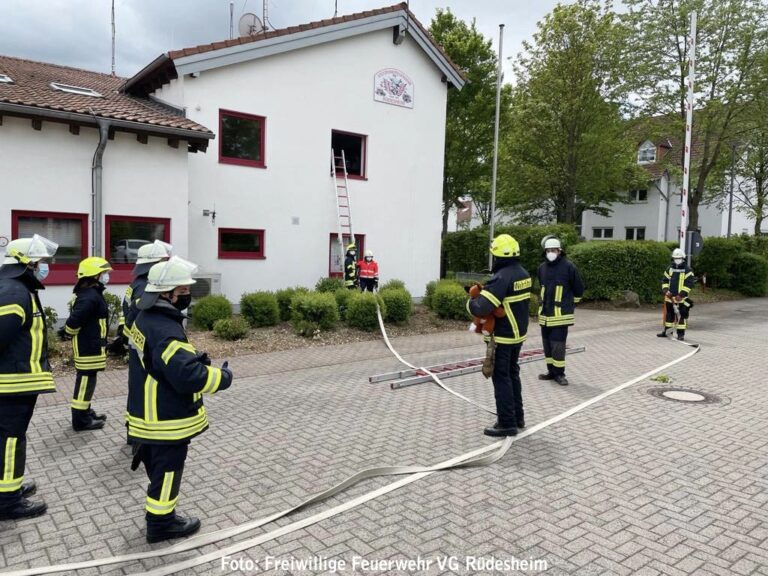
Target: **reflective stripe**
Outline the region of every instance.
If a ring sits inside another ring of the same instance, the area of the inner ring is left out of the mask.
[[[170,497],[172,490],[175,472],[165,472],[161,489],[160,498],[156,500],[148,496],[146,500],[146,511],[152,514],[161,515],[169,514],[173,511],[178,500],[178,496],[172,499]]]
[[[549,357],[545,357],[546,364],[548,365],[553,363],[553,358]]]
[[[522,343],[526,340],[527,336],[523,336],[516,338],[503,337],[497,336],[493,336],[497,344],[518,344]],[[488,341],[486,336],[486,342]]]
[[[90,402],[85,400],[86,390],[87,390],[88,378],[87,376],[81,376],[79,388],[78,392],[77,397],[72,399],[71,403],[71,407],[75,409],[82,410],[87,410],[90,406]]]
[[[582,299],[582,297],[574,297],[574,303],[580,303]]]
[[[191,344],[181,341],[175,340],[168,344],[161,356],[162,361],[168,364],[170,360],[173,356],[178,350],[185,350],[193,354],[197,353],[195,349]]]
[[[73,336],[78,334],[80,332],[81,328],[71,328],[70,326],[66,325],[65,326],[65,332],[68,334]]]
[[[144,384],[144,418],[147,423],[153,423],[158,422],[157,405],[157,389],[158,381],[148,374]]]
[[[214,367],[206,366],[208,373],[207,379],[206,383],[204,387],[201,391],[202,393],[213,394],[217,391],[221,382],[222,377],[222,373],[220,369]]]
[[[146,419],[139,418],[132,415],[128,414],[127,419],[129,425],[147,432],[172,432],[195,427],[207,422],[207,416],[203,407],[201,408],[196,415],[191,417],[178,419],[162,420],[151,422]]]
[[[513,296],[506,297],[504,298],[504,302],[512,303],[517,302],[518,302],[530,299],[530,291],[525,293]]]
[[[0,374],[0,395],[5,394],[12,394],[28,392],[34,392],[38,393],[55,391],[54,381],[51,372],[40,372],[33,374],[28,373],[6,374]]]
[[[76,350],[74,361],[75,359],[75,367],[80,370],[85,371],[104,370],[106,367],[106,357],[105,353],[93,356],[79,356]]]
[[[561,360],[558,360],[552,359],[552,365],[558,368],[565,368],[566,362],[565,364],[565,360],[559,361]]]
[[[31,299],[33,319],[30,331],[31,342],[30,363],[30,371],[33,373],[42,373],[41,360],[43,352],[42,348],[43,346],[45,325],[37,305],[35,298]]]
[[[174,472],[165,472],[164,479],[161,491],[160,500],[163,501],[169,501],[171,494],[174,475]]]
[[[554,309],[554,316],[558,317],[562,317],[562,311],[561,307],[563,292],[563,285],[557,285],[555,290]]]
[[[100,320],[99,318],[100,333],[100,337],[103,339],[107,337],[107,327],[106,320],[105,318],[101,318]]]
[[[498,307],[501,306],[501,302],[495,295],[490,292],[486,290],[482,290],[480,294],[482,296],[483,296],[491,302],[494,306],[494,307]]]
[[[514,336],[515,337],[511,340],[520,341],[520,337],[521,338],[517,321],[513,314],[509,302],[508,303],[505,298],[503,305],[508,320],[512,329]],[[497,337],[497,342],[501,342],[501,339]]]
[[[26,319],[26,315],[24,311],[23,307],[17,304],[7,304],[9,305],[0,306],[0,316],[14,314],[16,314],[21,317],[22,321],[22,325]]]
[[[17,438],[13,437],[9,437],[6,441],[5,452],[5,458],[3,470],[3,481],[11,481],[14,477],[15,459],[15,455],[17,442]]]
[[[164,441],[173,441],[182,440],[193,436],[205,430],[208,426],[208,418],[204,416],[203,420],[197,425],[176,430],[160,431],[152,431],[137,427],[133,424],[129,422],[129,436],[140,439]]]

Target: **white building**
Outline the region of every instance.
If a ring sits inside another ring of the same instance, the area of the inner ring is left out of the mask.
[[[167,138],[154,120],[139,136],[120,133],[104,149],[102,237],[90,222],[94,211],[91,206],[91,162],[98,139],[98,130],[84,128],[76,139],[63,126],[45,121],[42,133],[32,130],[29,120],[7,119],[0,129],[0,174],[19,191],[14,193],[3,184],[0,234],[9,238],[15,234],[13,211],[47,211],[81,217],[79,229],[81,251],[71,257],[72,262],[89,253],[130,260],[133,248],[114,239],[144,242],[159,236],[173,243],[176,252],[199,264],[202,276],[220,279],[220,291],[235,303],[244,292],[302,285],[311,287],[319,278],[339,271],[336,196],[331,167],[331,149],[345,152],[350,178],[353,232],[361,249],[373,249],[383,280],[400,277],[415,296],[423,294],[426,283],[439,275],[444,132],[447,90],[464,84],[461,73],[403,4],[386,8],[163,54],[128,81],[78,71],[79,77],[66,83],[109,92],[116,106],[149,106],[182,126]],[[187,154],[185,146],[171,148],[165,143],[183,140],[182,128],[194,136],[185,141],[192,151],[203,150],[211,134],[204,125],[215,131],[216,139],[206,154]],[[44,227],[40,220],[17,232],[40,231],[60,242],[64,228]],[[52,99],[58,106],[64,96],[49,87],[31,108],[44,109]],[[53,285],[60,279],[73,283],[72,264],[54,264]],[[8,101],[0,83],[0,114],[7,114]],[[0,59],[0,74],[9,71],[13,59]],[[108,88],[95,82],[101,77],[112,80]]]
[[[646,140],[638,143],[637,162],[648,172],[649,178],[646,188],[627,192],[629,203],[614,203],[610,205],[611,213],[607,216],[602,216],[591,211],[585,211],[582,216],[581,235],[588,240],[600,239],[676,241],[679,237],[681,218],[681,198],[682,180],[668,171],[667,166],[680,164],[680,148],[673,139],[662,138],[656,141]],[[716,205],[699,204],[698,211],[701,236],[726,236],[728,231],[728,210],[723,211]],[[745,214],[733,208],[731,230],[732,234],[752,233],[754,227]],[[697,150],[695,145],[691,151],[695,155]]]

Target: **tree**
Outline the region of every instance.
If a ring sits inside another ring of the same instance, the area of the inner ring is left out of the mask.
[[[511,105],[512,129],[506,134],[502,166],[504,197],[501,205],[513,205],[523,213],[522,220],[552,219],[564,223],[576,223],[584,209],[607,214],[607,204],[620,200],[619,191],[628,189],[642,177],[635,163],[633,148],[625,136],[625,123],[621,116],[622,85],[618,77],[623,30],[609,4],[603,6],[596,0],[580,0],[572,5],[559,5],[540,22],[532,44],[524,43],[525,53],[520,55],[515,65],[517,81]]]
[[[698,153],[693,156],[688,202],[689,229],[698,229],[698,206],[707,199],[706,188],[717,176],[717,167],[727,156],[729,143],[740,138],[745,116],[749,114],[754,92],[750,89],[760,68],[759,55],[765,50],[768,25],[768,11],[763,0],[624,0],[629,10],[625,20],[631,31],[626,72],[628,85],[638,97],[640,110],[649,115],[674,116],[680,142],[684,142],[689,48],[687,41],[690,13],[696,9],[698,17],[694,118],[692,135]]]

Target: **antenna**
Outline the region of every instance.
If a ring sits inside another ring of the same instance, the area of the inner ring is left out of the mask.
[[[239,36],[241,37],[259,34],[264,31],[264,27],[262,23],[256,15],[252,13],[245,13],[240,18],[238,26]]]
[[[268,21],[269,23],[268,16],[268,0],[263,0],[263,16],[262,21],[264,24],[264,28],[265,32],[268,29],[267,26]]]
[[[335,0],[334,17],[335,18],[337,17],[338,9],[338,0]]]
[[[115,76],[115,11],[114,0],[112,0],[111,5],[111,16],[112,38],[112,55],[111,70],[112,76]]]
[[[233,20],[234,6],[234,2],[230,0],[230,23],[229,38],[232,39],[233,37]]]

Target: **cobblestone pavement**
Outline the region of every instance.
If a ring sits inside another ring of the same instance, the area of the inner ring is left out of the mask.
[[[653,397],[647,391],[663,384],[644,380],[515,443],[503,459],[489,467],[436,473],[346,512],[239,554],[235,559],[263,563],[266,557],[344,559],[348,567],[357,556],[372,560],[432,558],[431,566],[419,574],[485,573],[522,574],[525,570],[482,570],[465,563],[465,557],[546,561],[547,574],[655,574],[676,575],[768,574],[768,396],[763,375],[768,333],[768,299],[754,299],[695,307],[688,339],[703,344],[701,353],[664,371],[674,385],[720,396],[719,404],[687,404]],[[380,340],[340,346],[239,357],[231,362],[237,379],[232,388],[207,400],[212,429],[193,441],[183,480],[179,511],[201,517],[204,532],[232,526],[282,510],[366,467],[394,464],[433,464],[491,443],[481,432],[494,418],[428,383],[394,392],[385,384],[368,384],[368,376],[401,368]],[[94,406],[110,415],[104,431],[75,434],[69,426],[68,398],[73,383],[58,381],[59,393],[42,397],[30,430],[27,478],[37,480],[50,514],[21,522],[0,522],[0,568],[40,566],[155,549],[144,541],[143,497],[147,479],[142,470],[131,473],[122,423],[127,373],[115,371],[100,375]],[[687,347],[657,337],[658,313],[579,310],[568,344],[586,346],[588,351],[567,358],[568,388],[535,379],[543,363],[522,365],[527,424],[534,425],[686,353]],[[457,332],[397,339],[392,344],[411,362],[426,365],[482,355],[483,347],[475,334]],[[303,518],[392,482],[384,478],[366,481],[337,496],[235,540],[256,535]],[[448,380],[459,392],[492,407],[492,385],[478,373]],[[130,574],[201,553],[197,550],[168,558],[80,571],[78,575]],[[183,574],[223,574],[220,562],[206,564]],[[290,568],[240,573],[306,574],[319,572]],[[459,566],[437,566],[436,558],[458,557]],[[541,345],[535,325],[526,348]],[[414,573],[387,569],[360,574]]]

